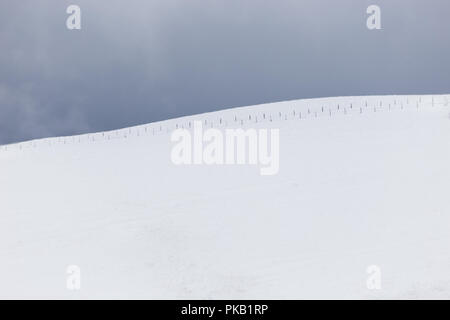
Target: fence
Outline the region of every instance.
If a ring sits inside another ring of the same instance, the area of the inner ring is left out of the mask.
[[[148,137],[168,134],[174,130],[181,128],[189,130],[193,128],[193,122],[201,120],[204,126],[213,128],[244,127],[251,125],[281,121],[301,120],[310,118],[333,117],[343,115],[374,113],[378,112],[443,106],[449,107],[450,95],[416,95],[414,96],[370,96],[323,98],[288,101],[248,107],[236,108],[180,118],[173,119],[116,130],[65,137],[47,138],[0,146],[0,152],[14,151],[42,147],[50,147],[58,145],[69,145],[121,139],[127,139],[133,137]]]

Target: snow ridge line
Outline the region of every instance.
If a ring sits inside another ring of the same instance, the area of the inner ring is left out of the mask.
[[[194,121],[201,121],[205,127],[216,128],[227,128],[240,127],[244,128],[266,122],[271,123],[280,121],[297,120],[313,118],[333,117],[338,115],[363,114],[374,112],[409,109],[413,108],[420,109],[425,107],[444,106],[449,106],[450,95],[444,94],[442,95],[406,95],[339,97],[304,99],[271,103],[227,109],[189,116],[165,120],[152,123],[108,131],[70,136],[44,138],[4,145],[0,145],[0,152],[15,151],[41,147],[48,147],[74,144],[98,142],[112,140],[166,135],[179,128],[192,130]]]

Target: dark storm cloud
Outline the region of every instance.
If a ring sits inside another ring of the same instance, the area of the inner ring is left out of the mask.
[[[110,129],[229,107],[300,98],[343,95],[422,93],[450,93],[450,18],[450,3],[446,0],[375,0],[371,1],[357,0],[264,1],[250,0],[107,1],[3,0],[0,4],[0,143],[4,143],[53,135],[63,135]],[[366,8],[371,4],[378,4],[382,11],[382,30],[369,31],[366,27]],[[66,30],[66,7],[71,4],[80,5],[82,12],[82,30]]]

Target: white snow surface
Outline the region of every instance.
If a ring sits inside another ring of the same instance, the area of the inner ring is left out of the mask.
[[[117,299],[311,299],[385,299],[450,299],[450,95],[420,96],[378,96],[325,98],[290,101],[224,110],[107,132],[36,140],[0,147],[0,298]],[[171,147],[170,134],[177,126],[187,128],[196,119],[216,128],[280,128],[280,172],[273,176],[260,176],[258,167],[253,165],[173,165],[170,157]],[[66,267],[77,264],[81,270],[81,290],[68,290]],[[369,290],[367,267],[377,265],[381,271],[381,290]]]

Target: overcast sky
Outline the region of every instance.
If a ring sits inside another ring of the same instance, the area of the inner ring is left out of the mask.
[[[0,144],[49,136],[66,135],[111,129],[226,108],[292,99],[329,96],[379,94],[450,93],[450,1],[446,0],[207,0],[94,0],[0,0]],[[366,26],[366,8],[374,3],[381,7],[381,30],[369,30]],[[66,29],[67,8],[72,3],[81,7],[81,30]]]

